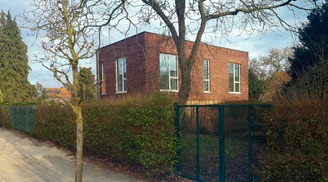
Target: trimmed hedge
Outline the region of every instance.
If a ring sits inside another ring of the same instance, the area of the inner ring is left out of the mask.
[[[0,126],[2,126],[6,128],[11,128],[11,124],[10,115],[9,109],[10,108],[6,107],[0,105]]]
[[[177,145],[176,132],[174,126],[174,108],[173,104],[174,100],[166,95],[159,94],[155,94],[149,98],[142,97],[132,98],[128,98],[117,100],[110,100],[83,104],[84,134],[84,150],[96,154],[108,156],[124,162],[141,166],[147,174],[159,174],[168,173],[172,171],[177,159],[176,157]],[[36,120],[35,131],[30,134],[43,140],[50,140],[64,147],[74,149],[75,145],[75,122],[72,110],[69,106],[56,104],[52,105],[43,104],[36,107]]]
[[[328,181],[328,116],[327,112],[328,106],[327,102],[318,102],[313,101],[305,103],[289,103],[285,102],[275,106],[272,114],[268,116],[267,147],[256,169],[261,176],[263,181]]]

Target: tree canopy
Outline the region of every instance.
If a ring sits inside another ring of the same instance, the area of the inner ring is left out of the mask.
[[[327,63],[328,57],[328,3],[326,3],[320,6],[319,6],[311,11],[311,12],[307,17],[308,22],[303,24],[303,26],[298,31],[298,35],[299,43],[293,47],[294,53],[294,57],[289,59],[290,65],[289,73],[294,81],[303,75],[314,67],[322,64]]]
[[[28,74],[31,69],[28,64],[27,50],[27,46],[22,40],[21,33],[15,19],[12,18],[9,10],[7,14],[2,11],[0,17],[0,89],[2,93],[4,101],[15,102],[20,102],[26,99],[36,96],[36,91],[34,87],[29,83],[28,78]]]

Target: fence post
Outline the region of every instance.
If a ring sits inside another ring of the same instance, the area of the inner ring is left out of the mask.
[[[200,164],[199,159],[199,108],[200,107],[196,106],[196,137],[197,151],[196,158],[197,162],[196,166],[197,164],[197,181],[200,181],[200,166],[199,162]]]
[[[220,170],[219,179],[220,182],[224,182],[225,180],[225,160],[224,137],[224,106],[219,106],[219,166]]]
[[[252,125],[251,116],[252,110],[252,106],[248,106],[248,160],[249,176],[249,181],[251,182],[252,180],[252,167],[251,169],[252,161],[252,133],[251,135],[252,129]]]
[[[175,118],[175,124],[177,137],[177,141],[176,145],[179,146],[180,144],[180,120],[179,122],[180,118],[179,109],[178,103],[175,102],[174,104]],[[180,172],[180,148],[178,147],[177,155],[178,159],[177,163],[176,164],[175,168],[177,172]]]

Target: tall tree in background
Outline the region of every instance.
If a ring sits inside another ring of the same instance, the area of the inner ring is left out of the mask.
[[[289,64],[288,59],[293,57],[293,51],[289,48],[285,48],[281,50],[274,48],[268,51],[268,56],[262,56],[258,59],[253,59],[249,61],[249,81],[250,89],[253,93],[252,97],[253,99],[258,98],[256,99],[263,102],[263,97],[266,93],[270,92],[274,92],[278,90],[285,84],[289,81],[288,75],[286,72],[289,68]],[[255,89],[261,89],[256,91]],[[257,86],[261,85],[261,87]]]
[[[249,80],[248,78],[249,86],[249,100],[252,101],[258,101],[261,95],[263,95],[264,91],[263,87],[264,83],[264,81],[260,80],[257,74],[251,69],[249,69]]]
[[[294,57],[289,59],[290,65],[289,73],[292,79],[287,85],[285,89],[286,98],[293,99],[293,95],[302,95],[302,97],[311,98],[319,98],[326,102],[328,95],[328,25],[328,3],[324,3],[312,11],[307,17],[308,21],[300,28],[298,32],[299,44],[293,47],[294,53]]]
[[[191,73],[199,47],[204,32],[221,32],[222,37],[229,35],[237,26],[241,32],[245,32],[250,34],[255,31],[263,32],[274,27],[282,26],[287,29],[294,28],[286,22],[278,13],[278,9],[286,6],[285,10],[290,10],[292,14],[296,9],[306,10],[308,6],[306,3],[310,3],[312,1],[303,1],[296,4],[293,0],[278,1],[276,0],[248,0],[244,1],[232,0],[225,1],[185,0],[168,1],[152,0],[141,0],[145,5],[141,7],[139,16],[142,21],[151,24],[155,17],[159,17],[169,31],[175,43],[178,54],[178,61],[181,72],[181,85],[178,96],[179,97],[178,104],[185,104],[188,100],[191,87]],[[191,52],[186,52],[185,47],[186,38],[188,34],[194,35],[194,43]]]
[[[303,24],[303,27],[298,30],[299,44],[293,47],[294,53],[294,57],[289,59],[290,65],[289,73],[294,81],[303,75],[314,67],[324,63],[327,64],[328,60],[328,3],[325,3],[315,9],[307,16],[308,22]]]
[[[121,0],[115,1],[103,2],[98,0],[83,0],[79,1],[73,0],[62,0],[58,1],[44,0],[34,0],[33,3],[34,10],[27,14],[26,21],[30,23],[29,28],[34,32],[36,37],[40,42],[44,51],[41,57],[36,57],[35,61],[37,61],[47,69],[52,72],[54,77],[58,81],[72,93],[72,97],[71,102],[66,102],[72,109],[75,116],[76,126],[76,165],[75,182],[82,182],[83,156],[83,128],[82,103],[86,99],[79,94],[80,82],[79,63],[84,59],[92,57],[95,53],[96,45],[95,36],[99,34],[98,28],[92,28],[97,26],[97,24],[110,24],[112,19],[121,13],[120,8],[122,4]],[[106,22],[101,21],[102,18],[106,18]],[[104,9],[104,3],[109,7]],[[102,12],[101,16],[96,14]]]
[[[39,96],[37,96],[40,101],[46,100],[47,98],[47,94],[45,90],[45,89],[41,83],[37,82],[36,83],[35,87],[37,91],[37,95]]]
[[[91,100],[95,98],[97,90],[96,91],[96,86],[95,75],[92,73],[91,68],[80,68],[79,83],[79,97],[83,98],[85,100]]]
[[[0,89],[3,95],[3,100],[13,102],[18,102],[35,96],[36,92],[33,86],[29,83],[28,79],[28,75],[30,68],[28,64],[27,50],[27,46],[22,40],[21,33],[14,18],[13,20],[9,11],[6,15],[2,10],[0,17]]]

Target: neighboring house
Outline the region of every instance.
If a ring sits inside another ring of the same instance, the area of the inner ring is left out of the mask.
[[[71,98],[71,93],[65,89],[63,88],[45,88],[45,92],[47,93],[47,97],[49,97],[46,99],[51,100],[60,101],[64,99],[65,100],[70,100]]]
[[[155,91],[168,92],[176,94],[179,92],[181,81],[181,71],[179,67],[177,56],[177,51],[173,39],[170,37],[147,32],[143,32],[131,37],[98,49],[97,54],[97,85],[98,98],[114,97],[139,93],[147,93]],[[191,91],[189,99],[189,103],[209,104],[227,101],[248,101],[248,52],[219,47],[201,43],[191,75]],[[186,41],[185,49],[188,57],[194,42]]]

